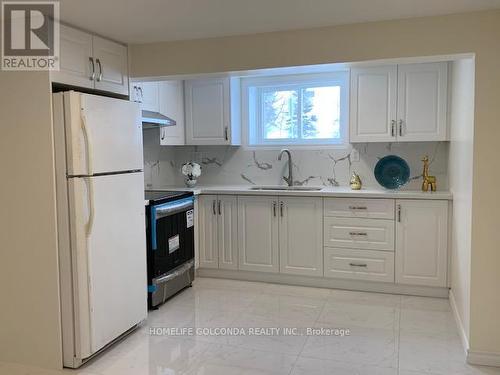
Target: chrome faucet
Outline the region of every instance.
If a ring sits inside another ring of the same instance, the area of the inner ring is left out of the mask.
[[[288,186],[293,186],[293,166],[291,152],[287,149],[282,149],[278,157],[278,161],[281,161],[282,157],[283,154],[286,153],[288,157],[288,171],[289,169],[288,177],[283,176],[283,179],[287,182]]]

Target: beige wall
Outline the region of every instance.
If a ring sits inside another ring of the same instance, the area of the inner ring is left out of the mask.
[[[52,144],[52,125],[50,86],[47,73],[21,72],[0,72],[0,168],[1,172],[0,193],[0,299],[0,361],[26,363],[52,368],[61,367],[61,344],[58,284],[58,272],[53,151]]]
[[[448,16],[431,17],[313,29],[191,41],[161,43],[131,46],[131,68],[133,77],[144,77],[243,70],[259,68],[324,63],[359,61],[379,59],[464,53],[476,53],[475,93],[476,97],[475,113],[472,240],[471,279],[470,346],[473,351],[500,353],[500,325],[497,320],[500,315],[500,273],[497,268],[500,263],[500,251],[497,238],[498,226],[497,214],[500,210],[500,200],[497,192],[500,185],[500,174],[498,170],[500,130],[500,73],[498,68],[500,60],[500,10]]]
[[[451,233],[451,262],[452,290],[450,296],[456,312],[459,316],[459,325],[467,348],[470,331],[470,287],[471,265],[471,237],[472,215],[472,181],[471,177],[473,169],[473,146],[474,88],[474,59],[464,59],[455,61],[451,64],[450,115],[450,138],[448,172],[449,176],[449,185],[454,197],[453,204],[453,213]]]

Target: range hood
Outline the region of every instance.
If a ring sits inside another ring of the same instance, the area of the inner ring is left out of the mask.
[[[161,127],[174,126],[176,125],[176,121],[160,113],[151,111],[143,110],[142,113],[142,117],[143,129],[152,129]]]

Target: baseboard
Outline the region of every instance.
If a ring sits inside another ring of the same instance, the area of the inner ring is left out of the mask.
[[[450,290],[449,295],[449,299],[452,311],[453,314],[456,322],[459,333],[460,338],[462,343],[465,354],[468,355],[469,351],[469,344],[468,337],[466,333],[465,329],[456,304],[456,300],[452,290]]]
[[[483,352],[475,351],[471,351],[469,350],[467,354],[467,361],[469,364],[478,365],[489,366],[500,367],[500,353]]]
[[[500,367],[500,353],[483,352],[475,351],[471,350],[469,344],[468,338],[464,328],[462,320],[458,312],[458,309],[456,304],[456,300],[452,290],[450,290],[449,299],[452,311],[458,327],[459,333],[460,338],[466,355],[466,359],[467,363],[474,365],[478,365]]]
[[[249,271],[200,268],[196,272],[197,276],[206,277],[223,278],[241,280],[274,283],[302,286],[362,291],[409,295],[448,298],[449,289],[442,287],[434,287],[403,285],[399,284],[367,281],[305,276],[291,275],[275,273],[255,272]]]

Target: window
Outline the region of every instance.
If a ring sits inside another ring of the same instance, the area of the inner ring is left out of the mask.
[[[293,75],[251,78],[243,79],[242,85],[243,91],[243,114],[248,146],[297,145],[321,145],[342,144],[346,142],[348,104],[347,100],[348,72],[336,72],[311,75]]]

